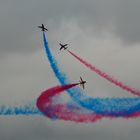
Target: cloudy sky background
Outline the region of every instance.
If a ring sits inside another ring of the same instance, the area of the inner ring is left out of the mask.
[[[8,105],[21,104],[36,100],[36,99],[44,89],[46,89],[58,84],[58,83],[51,70],[43,49],[42,34],[37,26],[43,23],[48,27],[47,37],[49,41],[49,46],[59,62],[60,67],[68,74],[72,82],[79,80],[79,76],[82,76],[88,83],[85,90],[86,94],[93,97],[133,97],[132,95],[112,85],[87,69],[64,51],[60,52],[58,42],[68,43],[70,49],[92,64],[127,84],[139,89],[140,78],[139,74],[140,68],[139,64],[140,56],[139,54],[140,50],[140,8],[140,1],[136,0],[70,0],[72,1],[64,0],[39,0],[41,1],[33,0],[0,0],[0,78],[0,105]],[[10,117],[0,116],[0,132],[1,140],[10,140],[11,138],[15,140],[54,140],[59,139],[76,140],[85,139],[90,140],[94,139],[98,140],[103,139],[107,140],[112,138],[115,140],[122,139],[124,140],[139,139],[139,131],[140,127],[139,122],[139,118],[128,120],[118,119],[109,121],[105,119],[95,124],[77,124],[70,122],[59,121],[53,122],[43,117],[29,116],[31,117],[19,116]]]

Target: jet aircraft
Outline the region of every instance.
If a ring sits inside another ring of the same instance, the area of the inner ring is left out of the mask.
[[[45,26],[43,24],[40,26],[38,26],[39,29],[40,27],[42,31],[48,31],[47,27],[46,29]]]
[[[80,79],[79,83],[83,88],[84,90],[84,85],[86,82],[85,80],[84,82],[81,76]]]
[[[61,46],[60,49],[61,51],[63,49],[65,50],[69,47],[65,47],[69,44],[64,44],[64,45],[60,43],[58,44]]]

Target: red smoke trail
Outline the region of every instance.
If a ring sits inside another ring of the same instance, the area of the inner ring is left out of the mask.
[[[124,90],[125,90],[135,95],[140,96],[140,91],[137,90],[128,86],[117,80],[113,78],[109,75],[103,72],[94,66],[92,66],[92,65],[88,63],[84,60],[72,52],[68,50],[68,52],[83,64],[87,67],[91,69],[91,70],[95,72],[99,75],[112,83],[121,88]]]
[[[73,84],[61,86],[57,86],[49,89],[43,92],[42,93],[37,100],[36,104],[39,110],[47,117],[51,119],[59,119],[67,121],[71,121],[79,123],[84,123],[95,122],[102,119],[104,117],[112,119],[117,117],[109,115],[99,115],[93,112],[88,112],[88,110],[85,110],[85,108],[77,106],[77,105],[70,103],[72,104],[62,104],[55,102],[55,98],[52,97],[56,97],[54,96],[59,95],[61,92],[73,87],[79,84],[80,83],[75,83],[77,84]],[[123,116],[123,118],[129,119],[130,118],[136,118],[140,116],[140,112],[136,112],[136,113],[131,114],[127,116]]]
[[[97,115],[94,113],[90,113],[84,112],[85,109],[81,107],[74,105],[70,107],[66,104],[56,104],[53,97],[60,94],[61,92],[73,87],[79,84],[80,83],[75,83],[77,84],[73,84],[61,86],[57,86],[49,89],[43,92],[42,93],[38,99],[36,104],[40,111],[46,116],[52,119],[59,119],[72,121],[77,122],[96,122],[96,121],[101,119],[104,116],[98,115]]]

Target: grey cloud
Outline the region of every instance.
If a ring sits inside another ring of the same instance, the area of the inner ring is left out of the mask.
[[[39,46],[40,42],[39,35],[39,30],[36,26],[41,23],[48,24],[52,31],[60,27],[63,20],[67,22],[71,20],[71,19],[75,19],[78,23],[79,27],[83,30],[88,29],[92,31],[92,34],[101,34],[105,30],[111,31],[112,35],[115,35],[128,45],[132,45],[134,43],[139,43],[140,29],[139,30],[140,17],[139,13],[140,13],[139,7],[140,3],[139,1],[123,0],[119,1],[115,0],[101,0],[95,1],[97,0],[91,1],[93,0],[83,1],[79,0],[75,1],[74,0],[70,1],[61,0],[57,1],[51,0],[52,1],[46,0],[36,1],[30,0],[20,1],[15,0],[11,1],[1,1],[0,8],[0,22],[1,20],[0,29],[0,41],[1,43],[0,48],[0,52],[6,52],[4,51],[12,52],[16,51],[21,52],[29,52],[33,50],[38,50],[35,46]]]
[[[92,140],[93,138],[97,140],[104,139],[111,139],[118,140],[118,139],[122,140],[127,140],[132,139],[137,140],[138,136],[139,138],[139,133],[138,128],[139,130],[138,120],[133,121],[133,124],[130,120],[129,124],[127,120],[122,123],[121,119],[109,121],[109,120],[94,124],[77,124],[66,122],[52,122],[44,117],[25,117],[19,116],[21,117],[1,118],[1,125],[0,130],[1,140],[10,140],[11,138],[15,140],[29,140],[27,139],[34,140],[59,140],[63,139],[68,140],[74,139],[72,140],[82,140],[86,139],[88,140]],[[132,135],[130,135],[130,133],[134,133],[135,137]],[[111,121],[112,125],[109,125]]]
[[[27,116],[29,117],[23,116],[25,117],[19,116],[21,117],[16,117],[16,120],[15,117],[7,118],[1,118],[2,122],[1,123],[0,131],[1,139],[4,140],[10,140],[11,138],[16,140],[20,139],[23,140],[32,139],[30,140],[36,139],[34,140],[40,139],[51,138],[53,136],[53,132],[51,127],[50,125],[45,123],[40,119],[38,117],[34,117],[34,119],[32,119],[32,117]]]
[[[116,2],[116,8],[114,14],[115,18],[114,19],[114,23],[116,26],[116,32],[119,38],[121,38],[124,42],[124,44],[125,42],[128,46],[130,42],[130,45],[132,45],[132,43],[139,43],[140,33],[140,27],[139,29],[140,21],[140,14],[139,16],[140,11],[139,7],[140,5],[140,1],[136,0],[132,2],[131,0],[126,0],[120,1],[120,0]]]
[[[2,0],[0,3],[0,67],[0,105],[13,103],[17,102],[20,103],[24,101],[31,101],[37,98],[43,90],[58,84],[58,83],[51,70],[42,48],[42,35],[37,27],[39,24],[43,23],[48,25],[49,31],[47,35],[51,48],[63,70],[67,72],[72,82],[78,81],[80,75],[88,82],[86,86],[85,93],[93,97],[113,96],[117,97],[124,96],[128,98],[129,94],[119,89],[112,86],[88,70],[64,51],[58,53],[59,47],[57,41],[68,42],[70,50],[73,50],[83,58],[84,58],[104,71],[110,74],[129,85],[139,88],[140,78],[138,74],[140,70],[138,63],[139,57],[139,46],[128,48],[122,47],[125,45],[133,45],[139,42],[140,31],[139,30],[139,1],[121,0],[89,0],[85,1],[79,0],[39,0],[26,0],[22,1],[16,0]],[[105,119],[95,124],[76,124],[72,122],[57,121],[53,122],[44,117],[24,117],[18,116],[10,117],[0,116],[0,132],[1,140],[11,140],[9,139],[22,140],[57,140],[61,139],[70,140],[83,140],[85,139],[90,140],[94,139],[98,140],[102,139],[107,140],[113,139],[116,140],[120,139],[127,140],[135,140],[139,139],[139,118],[130,120],[119,119],[115,119],[111,121]]]
[[[19,139],[24,140],[59,140],[63,139],[70,140],[70,139],[77,140],[85,140],[83,139],[91,140],[94,138],[97,140],[104,139],[106,140],[114,138],[114,140],[122,139],[125,140],[130,140],[132,139],[137,140],[139,137],[139,118],[130,120],[118,119],[114,119],[111,121],[105,119],[94,124],[76,124],[72,122],[65,122],[59,120],[55,122],[51,121],[44,117],[40,117],[30,116],[31,117],[14,116],[12,117],[8,116],[1,117],[0,120],[1,123],[0,128],[0,135],[2,140],[10,140],[11,138],[17,140]],[[56,80],[50,69],[50,67],[45,56],[42,51],[38,51],[31,54],[26,55],[12,54],[7,57],[0,60],[2,64],[1,70],[0,77],[4,77],[0,81],[0,85],[1,97],[0,99],[3,104],[9,104],[11,100],[19,103],[19,101],[30,100],[30,101],[34,98],[39,96],[41,91],[54,85],[56,85]],[[115,73],[112,74],[118,75],[122,78],[124,74],[126,78],[132,77],[130,81],[134,81],[137,76],[137,70],[132,72],[131,73],[132,68],[128,71],[122,71],[126,67],[133,66],[138,69],[137,63],[132,63],[136,61],[134,58],[133,62],[129,56],[130,52],[139,60],[139,49],[129,48],[126,52],[126,48],[118,48],[117,45],[113,39],[111,43],[105,43],[100,40],[96,41],[99,46],[94,47],[94,52],[89,51],[91,50],[90,44],[93,42],[92,37],[88,40],[82,40],[86,43],[89,42],[89,46],[82,51],[78,48],[72,47],[77,53],[86,58],[91,62],[98,63],[98,66]],[[66,71],[71,78],[71,80],[75,82],[79,79],[79,75],[82,75],[88,82],[85,90],[86,94],[95,97],[99,96],[101,87],[103,92],[110,93],[110,95],[110,96],[115,95],[120,97],[120,96],[115,88],[111,89],[102,82],[97,79],[93,73],[91,73],[80,64],[71,57],[67,55],[64,51],[60,53],[53,51],[55,53],[60,65],[64,71]],[[108,46],[106,51],[101,51],[103,43]],[[139,88],[139,77],[133,84],[136,84]],[[129,64],[125,63],[125,60],[129,58]],[[113,49],[112,46],[114,43],[116,44]],[[104,96],[108,96],[109,94],[104,94]],[[112,67],[108,68],[109,65],[112,65]],[[21,76],[24,79],[20,79]],[[111,55],[106,55],[109,53]],[[87,88],[90,87],[90,90]],[[129,74],[133,74],[130,76]],[[7,103],[5,102],[10,101]],[[112,58],[112,60],[109,59]],[[120,66],[120,68],[117,67]]]

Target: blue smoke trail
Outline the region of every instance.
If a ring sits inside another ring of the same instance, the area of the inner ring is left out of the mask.
[[[93,98],[85,96],[85,95],[82,90],[79,89],[81,88],[76,87],[68,90],[67,91],[72,98],[72,99],[78,103],[82,106],[90,110],[91,110],[96,113],[99,114],[106,116],[111,116],[122,117],[134,114],[135,113],[140,111],[140,98],[137,97],[133,98]],[[59,68],[55,59],[52,55],[50,50],[48,46],[48,43],[46,39],[45,33],[43,31],[43,38],[45,50],[50,64],[53,71],[55,75],[61,84],[61,85],[65,85],[70,83],[68,78]]]
[[[9,115],[7,116],[12,115],[27,115],[25,116],[32,115],[42,115],[42,114],[38,109],[38,108],[33,105],[29,104],[30,105],[18,106],[12,107],[8,106],[10,107],[6,106],[1,106],[0,109],[0,115]]]

